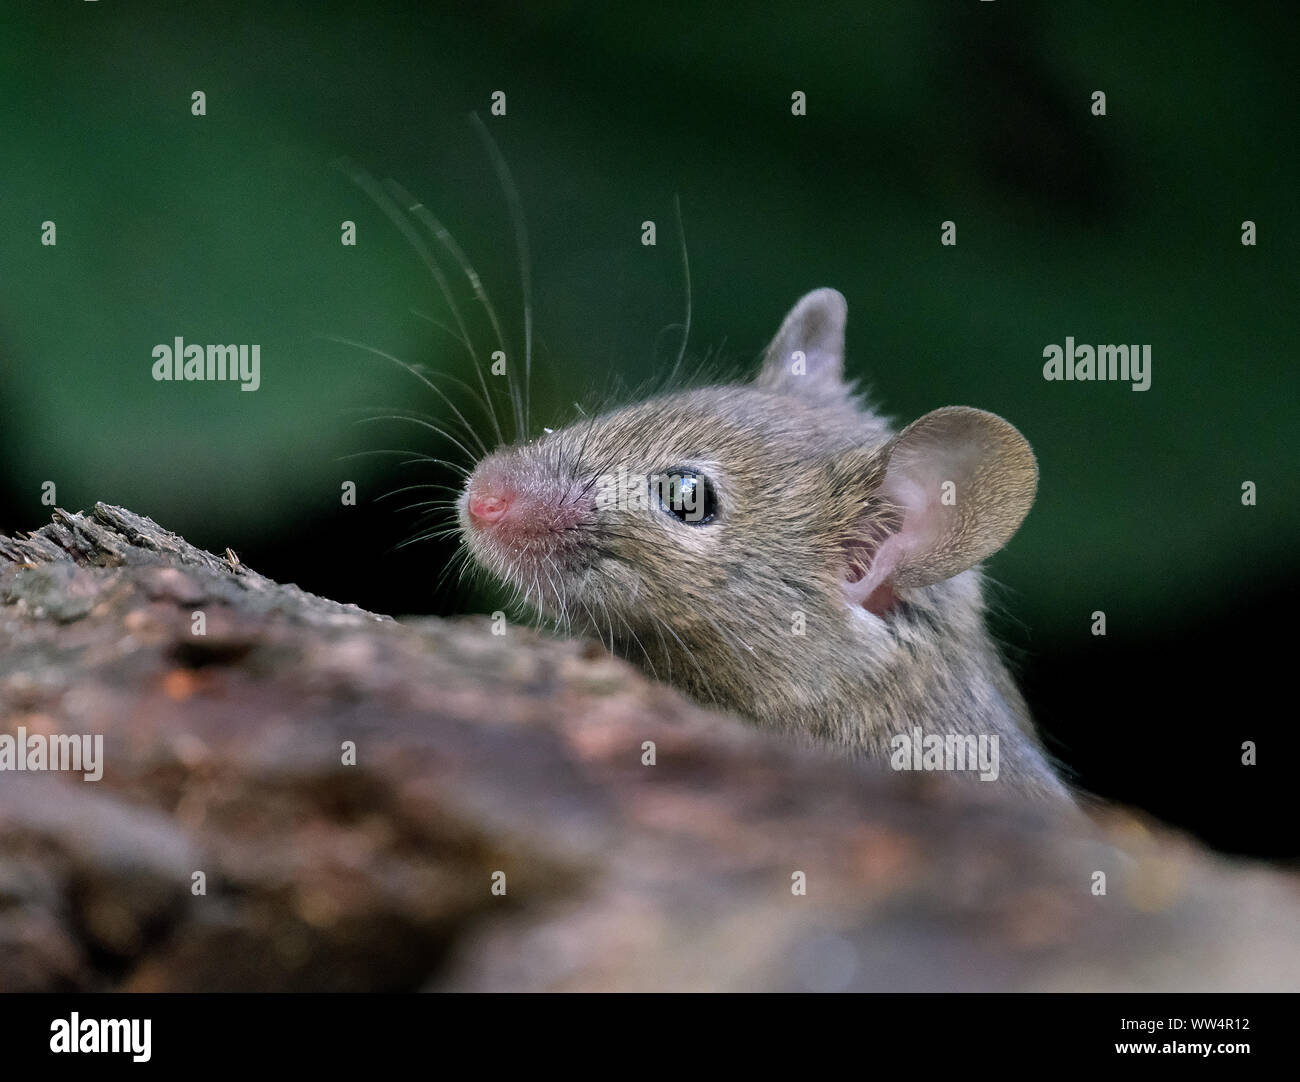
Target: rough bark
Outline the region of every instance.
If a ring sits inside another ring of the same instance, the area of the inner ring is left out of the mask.
[[[87,515],[55,512],[52,524],[25,538],[0,538],[0,732],[103,734],[106,767],[97,783],[70,772],[0,772],[0,989],[1188,989],[1295,988],[1300,945],[1296,879],[1270,867],[1226,860],[1123,813],[1096,813],[1090,823],[1020,803],[993,786],[902,776],[830,758],[690,704],[587,643],[555,641],[517,627],[495,637],[484,619],[397,621],[314,596],[197,549],[143,517],[102,503]],[[807,895],[792,894],[794,873],[806,873]],[[1094,872],[1107,873],[1107,894],[1093,894]],[[356,743],[356,765],[343,765],[344,742]],[[644,742],[655,743],[656,765],[643,765]],[[505,873],[505,894],[492,893],[494,872]],[[192,892],[197,871],[206,875],[206,894]]]

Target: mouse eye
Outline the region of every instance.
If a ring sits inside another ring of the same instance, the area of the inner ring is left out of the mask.
[[[713,519],[717,512],[717,500],[713,485],[705,475],[687,470],[673,470],[660,475],[657,479],[656,490],[661,508],[685,524],[695,526],[704,525]]]

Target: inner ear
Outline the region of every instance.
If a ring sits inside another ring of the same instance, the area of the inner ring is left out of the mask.
[[[822,288],[806,294],[791,309],[766,351],[756,383],[762,389],[810,396],[816,398],[843,394],[846,390],[843,378],[844,334],[848,307],[843,296],[832,288]]]
[[[850,551],[850,569],[846,590],[849,600],[878,613],[890,608],[897,598],[895,589],[921,587],[940,582],[972,567],[1001,548],[1016,531],[1034,501],[1038,467],[1028,443],[1012,425],[993,414],[965,407],[949,407],[930,412],[905,428],[891,443],[883,476],[859,526],[861,553],[856,561]]]

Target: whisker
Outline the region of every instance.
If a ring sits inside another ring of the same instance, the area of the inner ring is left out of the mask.
[[[700,688],[702,693],[707,695],[712,701],[714,697],[710,687],[707,674],[692,651],[688,648],[676,631],[662,617],[654,616],[669,634],[676,640],[684,655],[694,666],[700,677]]]
[[[423,224],[443,246],[457,263],[471,285],[476,297],[483,306],[502,352],[508,354],[501,327],[494,308],[484,288],[480,277],[452,235],[422,202],[415,201],[414,197],[395,181],[390,179],[385,183],[390,192],[406,205],[407,213]],[[488,388],[483,370],[475,357],[475,369],[500,444],[506,443]]]
[[[380,349],[342,336],[319,335],[325,340],[351,346],[388,360],[409,372],[443,400],[475,439],[485,456],[489,453],[485,443],[477,434],[464,415],[451,399],[416,367]]]
[[[415,424],[428,429],[443,437],[463,451],[472,459],[474,454],[462,443],[443,428],[430,422],[419,416],[413,416],[398,414],[388,414],[357,419],[354,423],[358,425],[376,423],[381,421],[394,420]]]
[[[420,501],[404,505],[396,509],[399,513],[411,511],[421,508],[434,507],[442,509],[448,509],[455,506],[456,501],[442,499],[434,500]]]
[[[398,495],[404,492],[428,488],[441,489],[450,492],[459,494],[461,489],[451,486],[434,483],[420,483],[405,486],[391,490],[375,498],[376,502]]]
[[[676,361],[669,376],[669,386],[673,385],[685,355],[690,335],[692,316],[692,296],[689,260],[684,230],[684,226],[679,195],[675,195],[674,200],[681,248],[685,298],[685,314],[682,341]]]
[[[434,593],[440,592],[446,584],[451,572],[457,565],[458,559],[462,564],[462,575],[463,577],[464,564],[469,558],[464,546],[455,550],[440,574],[435,584]]]
[[[455,330],[443,322],[436,319],[431,315],[419,309],[412,307],[408,311],[418,318],[422,319],[444,332],[454,341],[468,351],[471,347]]]
[[[523,312],[525,347],[524,425],[519,437],[526,441],[531,427],[531,372],[533,329],[531,268],[527,233],[522,211],[522,203],[507,164],[496,143],[479,115],[472,112],[471,119],[486,148],[504,192],[514,229],[517,255],[520,263],[521,290],[523,301]]]
[[[387,192],[371,177],[347,158],[340,158],[333,163],[362,189],[398,229],[430,272],[459,330],[459,336],[482,380],[481,363],[466,325],[446,277],[428,245]],[[483,403],[495,421],[490,398]]]
[[[646,659],[651,675],[654,679],[658,680],[658,675],[652,657],[646,649],[625,617],[619,614],[620,621],[627,630],[632,639],[641,650]]]
[[[408,456],[407,460],[398,465],[402,466],[420,463],[434,464],[448,467],[459,472],[466,478],[470,477],[471,471],[460,464],[447,460],[414,452],[406,448],[398,449],[386,448],[356,452],[337,457],[335,461],[345,461],[350,459],[383,454],[396,454]]]

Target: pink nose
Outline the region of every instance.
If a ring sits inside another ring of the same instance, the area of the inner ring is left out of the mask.
[[[502,517],[510,505],[510,501],[501,495],[476,493],[471,495],[468,500],[468,512],[472,519],[483,525],[492,525]]]

